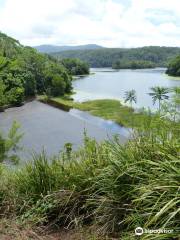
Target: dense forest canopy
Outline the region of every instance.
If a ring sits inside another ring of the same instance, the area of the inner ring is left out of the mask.
[[[180,76],[180,55],[177,56],[177,57],[172,60],[168,66],[168,68],[166,72],[168,74],[172,76]]]
[[[117,61],[112,64],[112,68],[115,69],[139,69],[150,68],[154,68],[156,66],[155,63],[154,63],[150,61],[141,61],[143,60],[136,61],[138,60],[130,61],[119,60]]]
[[[68,70],[69,74],[74,75],[80,75],[89,74],[89,67],[87,63],[80,60],[81,59],[66,58],[61,60],[62,65]]]
[[[78,58],[82,60],[87,62],[92,67],[110,67],[118,61],[124,62],[137,61],[145,61],[152,62],[157,67],[166,67],[171,59],[172,59],[179,54],[180,54],[180,48],[176,47],[167,47],[149,46],[151,47],[133,48],[106,48],[91,50],[83,50],[65,51],[57,53],[52,53],[52,55],[60,59],[63,58]]]
[[[26,97],[33,96],[36,94],[48,93],[54,96],[58,95],[62,95],[70,92],[72,88],[71,83],[71,75],[69,75],[67,70],[64,65],[52,57],[47,55],[38,53],[36,50],[30,47],[25,47],[20,44],[17,40],[13,39],[2,33],[0,33],[0,106],[1,110],[5,105],[19,105],[23,102]]]

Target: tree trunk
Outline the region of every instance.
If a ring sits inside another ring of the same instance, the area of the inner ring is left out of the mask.
[[[159,115],[160,113],[161,107],[161,103],[159,99]]]

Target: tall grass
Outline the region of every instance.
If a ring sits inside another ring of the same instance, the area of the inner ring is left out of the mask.
[[[30,221],[35,224],[42,224],[56,226],[64,226],[69,228],[84,225],[94,225],[98,232],[103,235],[110,234],[120,237],[122,239],[134,239],[134,229],[139,226],[148,229],[172,229],[174,233],[168,234],[143,234],[140,239],[178,239],[179,230],[180,180],[180,157],[179,153],[180,145],[179,135],[177,125],[168,122],[164,122],[162,118],[149,116],[149,120],[145,122],[140,132],[135,132],[133,138],[123,145],[119,144],[119,140],[116,136],[113,140],[103,142],[100,144],[85,135],[84,144],[78,151],[73,152],[69,144],[66,145],[64,151],[59,155],[52,159],[48,159],[45,153],[39,155],[35,155],[32,161],[27,163],[25,167],[8,174],[6,178],[6,183],[3,188],[3,194],[0,199],[3,204],[3,209],[1,206],[1,213],[7,213],[11,202],[11,214],[12,214],[24,221]]]

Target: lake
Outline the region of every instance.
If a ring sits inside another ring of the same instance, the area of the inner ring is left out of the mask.
[[[121,141],[124,142],[129,131],[126,129],[111,121],[107,121],[97,117],[92,116],[88,113],[73,109],[69,112],[66,112],[42,103],[37,101],[32,101],[20,107],[12,108],[7,109],[6,111],[0,114],[0,130],[6,134],[11,126],[14,120],[18,122],[21,126],[20,130],[24,135],[22,139],[21,145],[24,149],[19,153],[23,157],[29,157],[33,151],[40,152],[44,149],[48,154],[57,154],[61,150],[62,150],[65,143],[70,142],[73,144],[73,148],[76,149],[83,144],[83,133],[85,128],[89,137],[95,138],[98,142],[99,141],[110,138],[115,134],[119,134]]]
[[[20,123],[21,127],[20,131],[24,133],[22,144],[24,148],[22,156],[27,156],[34,151],[39,152],[44,148],[48,154],[55,154],[62,150],[65,143],[70,141],[73,145],[74,149],[76,149],[83,143],[83,132],[85,128],[89,136],[94,138],[99,141],[110,138],[114,134],[119,134],[122,142],[126,140],[129,135],[129,130],[111,121],[104,120],[100,118],[92,116],[88,113],[73,109],[68,112],[63,111],[45,104],[36,101],[32,101],[21,107],[7,109],[4,113],[0,113],[0,128],[6,132],[10,127],[14,119]],[[123,99],[124,92],[128,90],[134,89],[137,91],[138,107],[149,107],[153,108],[151,97],[147,95],[150,87],[159,85],[160,86],[172,87],[180,85],[180,81],[172,79],[164,74],[165,69],[135,70],[125,70],[115,71],[105,68],[103,69],[92,69],[92,71],[96,73],[74,81],[73,83],[76,93],[74,96],[75,100],[80,101],[104,98],[108,98]]]
[[[88,76],[82,77],[74,81],[73,85],[76,93],[73,97],[76,101],[82,101],[98,99],[107,99],[105,98],[123,100],[124,95],[125,91],[132,90],[130,89],[135,89],[137,94],[137,104],[133,106],[140,108],[143,107],[149,107],[154,110],[157,106],[152,104],[152,98],[146,93],[149,93],[151,87],[156,86],[163,86],[171,88],[176,86],[180,86],[180,80],[176,80],[164,74],[166,69],[162,68],[151,69],[135,70],[121,70],[117,71],[109,68],[100,68],[98,69],[91,69],[91,73],[95,73]]]

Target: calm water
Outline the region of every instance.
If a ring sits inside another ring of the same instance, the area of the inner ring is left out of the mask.
[[[158,106],[153,106],[151,97],[146,93],[149,93],[151,87],[156,86],[162,86],[169,87],[180,86],[180,81],[174,79],[165,75],[165,69],[155,69],[133,70],[124,70],[114,71],[111,69],[105,68],[100,69],[92,69],[91,71],[96,74],[88,76],[87,77],[83,77],[73,82],[76,93],[73,97],[77,101],[81,101],[97,99],[108,98],[113,98],[122,100],[124,96],[125,91],[132,90],[130,89],[135,89],[137,93],[137,103],[136,107],[149,107],[153,109]]]
[[[48,154],[57,154],[61,150],[62,150],[65,143],[70,142],[72,143],[74,149],[78,148],[83,142],[83,133],[85,128],[89,136],[95,138],[99,141],[106,139],[110,137],[115,133],[121,135],[120,138],[123,142],[128,133],[128,130],[116,124],[111,121],[105,121],[100,118],[94,117],[85,112],[83,112],[76,110],[71,110],[70,112],[66,112],[42,103],[35,101],[28,103],[21,107],[8,109],[4,112],[0,114],[0,130],[6,134],[15,119],[21,125],[20,132],[24,133],[21,144],[24,150],[20,153],[22,157],[31,155],[32,151],[40,152],[44,148]]]
[[[99,141],[110,137],[114,134],[119,134],[122,142],[129,136],[129,130],[122,127],[111,121],[107,121],[97,117],[92,116],[88,113],[73,109],[68,112],[63,111],[36,101],[28,103],[21,107],[8,109],[4,113],[0,113],[0,129],[6,133],[14,120],[18,121],[21,126],[21,130],[19,130],[25,134],[22,140],[22,145],[24,149],[21,156],[29,155],[33,150],[39,152],[44,148],[49,154],[58,153],[63,147],[66,142],[71,142],[75,149],[83,143],[83,135],[84,127],[87,131],[89,136],[95,138]],[[151,99],[146,93],[148,93],[150,87],[157,85],[171,87],[180,85],[180,81],[174,80],[164,75],[164,69],[142,70],[128,70],[114,71],[110,69],[93,69],[95,74],[77,80],[73,82],[76,93],[74,97],[75,100],[82,101],[91,99],[110,98],[122,99],[125,91],[132,89],[137,90],[138,105],[139,107],[146,106],[153,107]]]
[[[75,109],[71,109],[69,113],[70,113],[70,115],[77,117],[77,118],[87,122],[87,123],[92,124],[100,128],[105,130],[106,131],[108,135],[114,134],[118,134],[125,137],[129,137],[131,130],[131,129],[126,128],[110,120],[105,120],[99,117],[94,116],[90,114],[87,112],[82,111]]]

